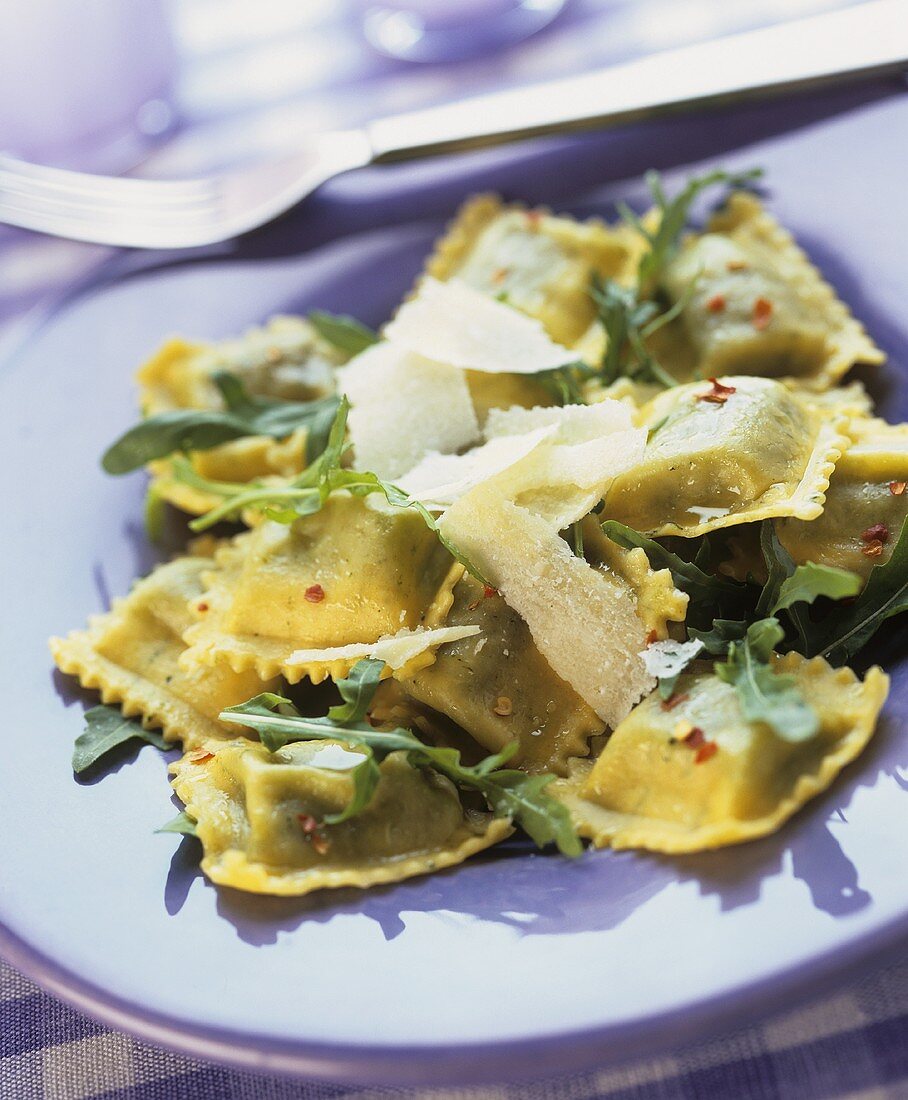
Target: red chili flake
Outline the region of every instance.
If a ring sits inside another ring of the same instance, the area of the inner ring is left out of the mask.
[[[674,709],[689,698],[689,693],[674,693],[668,699],[661,701],[661,708],[665,711],[670,711]]]
[[[658,634],[656,630],[652,629],[646,634],[645,640],[645,644],[648,646],[656,642],[658,638]]]
[[[326,854],[330,847],[330,842],[327,837],[320,833],[313,833],[311,839],[311,844],[313,849],[317,854],[322,855]]]
[[[881,557],[883,550],[883,541],[876,539],[867,543],[862,549],[862,555],[872,558]]]
[[[307,601],[313,603],[321,603],[325,598],[325,592],[320,584],[313,584],[306,589],[304,596]]]
[[[900,496],[904,495],[908,486],[908,482],[904,481],[893,481],[889,483],[890,493],[895,496]]]
[[[543,215],[541,211],[537,210],[530,210],[526,212],[526,217],[527,221],[532,228],[537,228],[542,219]]]
[[[888,527],[882,523],[877,523],[864,530],[861,534],[862,541],[869,543],[876,541],[884,544],[888,541],[890,533]]]
[[[689,747],[698,749],[708,743],[701,727],[694,727],[690,734],[685,738],[685,742]]]
[[[719,293],[711,297],[706,303],[706,309],[712,313],[719,313],[725,310],[726,304],[725,296]]]
[[[203,613],[208,611],[209,605],[205,602],[199,602],[196,606],[198,612]]]
[[[707,741],[698,748],[694,760],[695,764],[700,764],[708,760],[718,751],[718,747],[715,742]]]
[[[747,262],[741,259],[734,259],[727,261],[726,268],[729,272],[733,272],[745,270],[748,268]]]
[[[323,856],[330,846],[330,842],[319,829],[318,822],[314,816],[307,814],[298,814],[297,818],[307,839],[316,853]]]
[[[213,758],[215,754],[203,749],[196,749],[188,754],[188,759],[194,763],[202,763]]]
[[[483,594],[483,598],[490,598],[494,597],[498,595],[498,591],[493,587],[485,584]]]
[[[720,405],[725,403],[728,399],[728,397],[736,392],[736,388],[732,386],[726,386],[722,384],[715,378],[710,378],[711,390],[703,394],[699,395],[698,400],[704,401]]]
[[[769,300],[763,297],[758,297],[753,305],[752,320],[753,327],[759,331],[763,330],[769,325],[773,310],[773,305]]]

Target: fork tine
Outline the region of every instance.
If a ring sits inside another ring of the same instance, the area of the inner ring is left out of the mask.
[[[0,216],[20,216],[52,218],[86,226],[130,219],[145,225],[155,225],[165,228],[191,227],[204,221],[216,218],[218,209],[215,203],[200,204],[190,208],[181,206],[141,208],[122,203],[89,203],[83,200],[67,202],[35,195],[0,193]]]
[[[31,165],[0,155],[0,219],[20,227],[111,244],[190,246],[219,238],[220,181],[216,179],[189,181],[142,181],[100,177]]]
[[[187,186],[180,182],[162,181],[159,189],[157,181],[120,180],[69,173],[66,179],[44,175],[43,171],[26,173],[4,167],[0,157],[0,192],[50,201],[107,204],[116,204],[130,209],[141,210],[159,209],[163,207],[190,207],[214,202],[218,189],[214,180],[192,181]]]
[[[102,194],[114,198],[119,197],[158,202],[176,200],[184,201],[210,193],[213,183],[211,178],[180,180],[145,180],[95,175],[31,164],[0,153],[0,177],[5,185],[30,187],[39,186],[52,190],[59,190],[74,194]]]
[[[105,205],[88,204],[82,199],[68,204],[23,194],[5,195],[0,187],[0,220],[20,227],[103,244],[143,247],[191,247],[223,239],[224,233],[216,204],[196,206],[191,209],[176,207],[137,210],[127,204],[109,203]]]

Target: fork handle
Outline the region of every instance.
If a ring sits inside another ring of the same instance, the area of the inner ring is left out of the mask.
[[[492,93],[433,108],[375,120],[366,128],[375,164],[501,144],[568,130],[592,129],[661,116],[680,109],[720,104],[903,71],[908,67],[908,3],[904,0],[871,0],[846,9],[652,55],[622,65],[518,89]]]

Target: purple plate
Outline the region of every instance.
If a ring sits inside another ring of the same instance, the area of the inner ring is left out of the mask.
[[[486,185],[582,212],[612,212],[612,199],[640,189],[614,184],[589,193],[592,182],[631,176],[651,161],[673,166],[718,153],[728,166],[765,165],[776,212],[791,227],[892,358],[873,384],[885,416],[906,419],[908,402],[898,376],[908,363],[905,159],[908,101],[890,87],[631,131],[461,164],[367,174],[339,182],[291,218],[236,246],[178,259],[131,255],[46,315],[0,372],[4,522],[4,747],[0,786],[0,946],[11,961],[65,999],[111,1024],[193,1054],[260,1069],[375,1083],[468,1082],[576,1070],[666,1048],[790,1005],[903,943],[908,926],[906,798],[907,629],[886,632],[873,653],[895,672],[885,719],[871,748],[831,789],[773,838],[716,853],[676,859],[633,853],[589,853],[575,863],[512,845],[450,872],[364,893],[348,890],[296,901],[261,898],[215,889],[198,874],[194,842],[153,832],[173,814],[162,755],[146,748],[94,783],[75,783],[68,764],[85,697],[52,671],[45,638],[79,625],[154,561],[141,528],[143,478],[104,478],[96,461],[103,448],[134,416],[133,366],[169,332],[220,338],[277,312],[323,306],[379,322],[402,296],[448,212],[467,191]]]

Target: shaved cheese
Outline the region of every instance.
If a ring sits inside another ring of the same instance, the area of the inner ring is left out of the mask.
[[[393,479],[408,471],[430,452],[453,452],[471,444],[479,438],[480,432],[464,372],[454,367],[428,360],[388,343],[381,343],[368,348],[338,372],[339,387],[351,401],[348,426],[356,468],[373,472],[384,478]]]
[[[393,670],[399,669],[415,657],[433,647],[481,633],[480,627],[475,625],[465,625],[433,629],[403,630],[394,635],[384,636],[373,642],[357,643],[319,649],[301,649],[292,653],[285,663],[289,665],[301,665],[367,658],[382,660]]]
[[[539,517],[544,518],[555,531],[562,530],[587,515],[604,496],[615,477],[640,461],[644,450],[646,434],[641,428],[614,433],[589,442],[571,445],[545,443],[519,463],[494,479],[494,485],[501,497],[512,500]]]
[[[623,719],[640,698],[655,686],[655,679],[647,671],[641,655],[645,648],[645,632],[632,593],[611,575],[597,571],[583,559],[575,556],[546,519],[497,497],[485,486],[456,502],[439,523],[444,535],[474,562],[527,624],[536,644],[554,670],[613,728]]]
[[[604,400],[593,405],[570,405],[562,407],[543,407],[525,408],[517,406],[506,409],[491,409],[485,425],[486,438],[526,433],[542,427],[553,426],[557,431],[555,441],[568,444],[586,442],[617,431],[628,430],[634,426],[631,411],[621,402],[613,400]]]
[[[363,753],[349,751],[339,745],[331,744],[326,744],[313,749],[305,760],[305,766],[334,771],[346,771],[351,770],[363,763],[364,757]],[[289,764],[298,763],[292,751],[280,750],[275,755],[280,762]]]
[[[540,428],[522,435],[515,435],[494,439],[462,455],[430,454],[398,481],[398,485],[429,508],[442,510],[478,485],[520,462],[556,431],[553,426]]]
[[[405,303],[383,331],[388,340],[422,356],[461,368],[491,373],[532,374],[557,368],[577,361],[576,353],[552,341],[539,321],[489,297],[454,279],[443,283],[427,276],[421,283],[418,296]]]
[[[684,642],[667,639],[650,644],[643,653],[642,657],[647,670],[653,677],[666,678],[680,674],[687,666],[704,648],[703,642],[699,640]]]
[[[717,518],[721,518],[729,514],[729,509],[720,507],[696,506],[692,506],[686,510],[695,515],[703,522]]]

